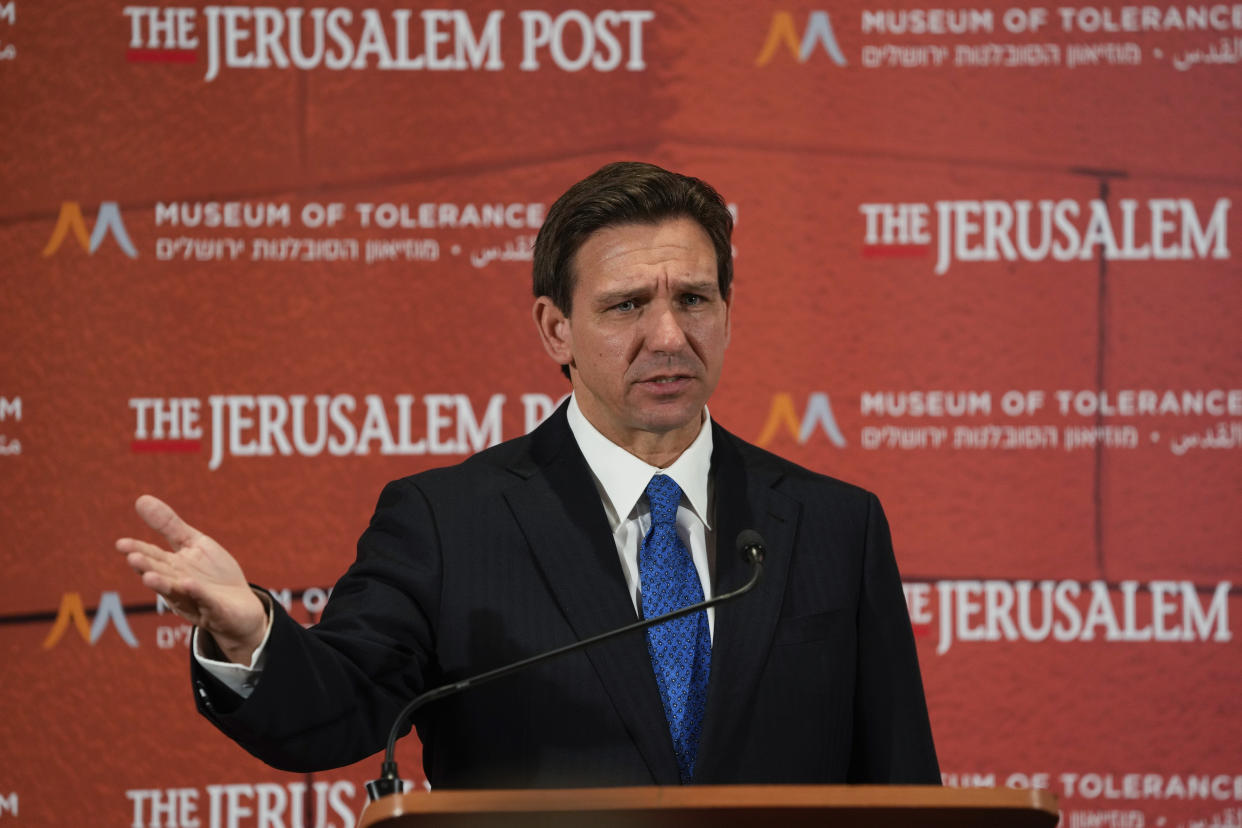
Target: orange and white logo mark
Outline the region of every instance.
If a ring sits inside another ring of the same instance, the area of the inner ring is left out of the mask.
[[[762,67],[771,61],[782,45],[797,63],[806,63],[818,45],[837,66],[846,66],[847,62],[837,41],[829,15],[823,11],[812,11],[800,38],[792,16],[788,11],[777,11],[773,15],[766,39],[755,61],[756,67]]]
[[[43,258],[51,257],[60,247],[67,235],[71,232],[81,248],[93,255],[110,232],[120,248],[131,258],[138,258],[138,253],[126,230],[117,202],[107,201],[101,203],[92,232],[88,235],[79,202],[62,202],[56,225],[42,253]]]
[[[780,431],[785,431],[800,444],[804,444],[817,430],[821,430],[836,447],[843,448],[847,443],[834,417],[828,395],[823,392],[814,392],[809,397],[803,414],[799,417],[795,409],[792,396],[784,391],[773,396],[768,416],[756,442],[760,446],[767,447]]]
[[[129,647],[136,648],[139,644],[129,625],[118,593],[114,591],[101,592],[99,604],[92,623],[88,623],[87,617],[80,593],[76,592],[64,593],[51,629],[41,645],[43,649],[48,650],[56,646],[71,625],[83,640],[92,645],[97,642],[110,623]]]

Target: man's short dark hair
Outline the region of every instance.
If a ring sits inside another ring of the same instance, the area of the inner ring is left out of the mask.
[[[548,296],[559,310],[568,316],[571,311],[575,275],[572,269],[573,257],[591,234],[605,227],[628,224],[654,224],[670,218],[687,217],[697,222],[707,234],[715,251],[719,289],[722,297],[727,296],[733,275],[731,239],[733,220],[723,199],[711,186],[699,179],[674,173],[651,164],[636,162],[616,162],[607,165],[572,186],[551,207],[536,239],[533,255],[533,288],[535,297]]]

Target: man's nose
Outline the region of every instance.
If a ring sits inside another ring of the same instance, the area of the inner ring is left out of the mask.
[[[658,352],[680,352],[686,343],[686,336],[675,307],[667,304],[658,304],[653,313],[649,317],[650,326],[646,335],[646,342],[648,349]]]

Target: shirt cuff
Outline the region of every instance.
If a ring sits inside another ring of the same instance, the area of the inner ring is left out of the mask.
[[[200,629],[195,626],[192,637],[191,647],[194,658],[203,669],[243,699],[248,698],[253,692],[261,676],[265,663],[265,648],[272,629],[272,614],[269,595],[259,590],[254,590],[263,602],[267,613],[267,620],[265,632],[261,642],[254,652],[248,666],[224,660],[218,646],[210,635],[200,638]]]

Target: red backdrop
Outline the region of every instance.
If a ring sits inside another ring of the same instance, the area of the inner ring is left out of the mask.
[[[0,637],[4,650],[0,820],[26,824],[346,826],[360,810],[374,762],[304,778],[268,770],[194,715],[186,674],[186,627],[157,609],[111,545],[139,529],[130,504],[140,492],[157,493],[235,552],[253,580],[287,592],[296,617],[312,621],[386,480],[447,462],[528,429],[568,387],[538,346],[529,316],[529,246],[548,204],[569,184],[611,159],[645,159],[710,180],[737,210],[735,332],[712,414],[736,432],[808,466],[878,491],[893,523],[946,783],[1045,786],[1061,795],[1067,827],[1242,823],[1242,660],[1235,634],[1242,538],[1242,355],[1237,198],[1242,185],[1242,6],[962,6],[678,2],[622,9],[597,3],[470,4],[436,12],[413,6],[128,6],[117,1],[41,4],[0,1],[0,80],[7,147],[0,182],[4,347],[0,352]],[[418,744],[407,738],[398,757],[415,774]]]

